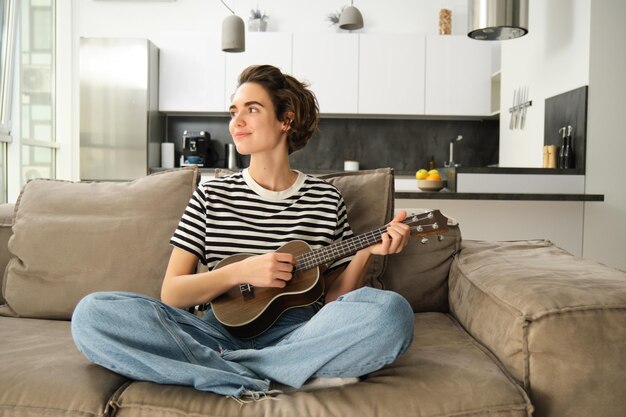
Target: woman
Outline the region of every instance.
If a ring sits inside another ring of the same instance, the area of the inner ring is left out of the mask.
[[[130,378],[166,384],[189,385],[201,390],[235,397],[268,392],[272,380],[297,389],[312,377],[358,377],[383,367],[407,349],[412,338],[412,311],[406,300],[392,292],[363,287],[363,277],[371,255],[397,253],[407,245],[409,228],[401,222],[407,213],[400,213],[390,224],[380,243],[359,251],[352,257],[336,261],[326,270],[326,295],[312,305],[286,310],[268,330],[255,338],[243,339],[232,336],[217,320],[210,309],[201,318],[184,310],[193,306],[205,304],[238,284],[250,284],[254,287],[285,287],[292,277],[295,260],[293,254],[273,252],[287,242],[302,239],[315,249],[352,236],[343,199],[337,189],[324,181],[291,169],[287,155],[305,146],[318,126],[318,109],[316,99],[303,83],[271,66],[251,66],[242,72],[230,109],[231,119],[229,128],[238,152],[250,156],[250,167],[242,172],[201,184],[193,195],[171,240],[173,248],[161,290],[161,301],[130,293],[95,293],[83,299],[76,308],[72,323],[72,331],[77,346],[91,361]],[[257,255],[216,269],[212,269],[222,258],[243,252]],[[198,260],[209,266],[209,272],[195,273]]]

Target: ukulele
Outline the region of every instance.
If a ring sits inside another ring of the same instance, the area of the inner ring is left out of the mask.
[[[360,250],[382,241],[382,234],[386,232],[387,225],[375,230],[314,250],[304,241],[296,240],[282,246],[275,252],[288,253],[295,255],[295,263],[291,279],[284,288],[256,287],[249,284],[239,284],[211,301],[211,308],[218,321],[233,335],[240,338],[249,338],[257,336],[265,331],[288,309],[312,304],[324,294],[324,279],[320,277],[320,266],[353,254]],[[425,213],[409,215],[402,223],[409,225],[412,236],[440,235],[447,232],[447,218],[436,209]],[[237,254],[223,259],[213,269],[217,269],[256,255],[250,254]]]

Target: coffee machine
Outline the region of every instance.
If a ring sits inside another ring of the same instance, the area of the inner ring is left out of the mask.
[[[183,160],[181,165],[195,165],[203,167],[209,167],[214,165],[218,159],[218,155],[214,148],[210,137],[210,133],[205,131],[191,131],[185,130],[183,133]]]

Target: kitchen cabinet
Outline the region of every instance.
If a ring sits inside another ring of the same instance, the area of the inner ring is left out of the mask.
[[[358,113],[365,114],[424,115],[425,59],[425,36],[409,35],[361,34],[359,48],[359,68]]]
[[[285,73],[292,73],[292,35],[289,33],[267,32],[246,32],[246,51],[241,53],[233,53],[225,54],[226,56],[224,103],[227,109],[230,104],[232,95],[236,89],[238,77],[242,70],[251,65],[267,64],[275,66],[279,68]]]
[[[160,48],[159,110],[163,112],[225,112],[226,108],[224,99],[225,55],[221,48],[221,40],[219,35],[206,32],[164,32],[154,39],[154,43]]]
[[[477,41],[464,36],[437,36],[426,36],[425,113],[429,115],[472,116],[487,116],[491,114],[491,93],[492,55],[494,46],[489,42]]]
[[[308,81],[316,95],[319,103],[321,114],[356,114],[358,110],[358,74],[359,62],[358,55],[359,35],[332,33],[325,34],[315,33],[293,33],[293,75],[298,79]]]

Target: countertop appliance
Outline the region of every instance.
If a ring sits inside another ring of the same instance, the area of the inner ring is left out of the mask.
[[[218,155],[212,144],[210,133],[206,131],[191,131],[185,130],[183,133],[183,165],[196,165],[204,167],[209,167],[214,166],[218,159]]]
[[[147,39],[103,38],[80,38],[79,73],[80,87],[80,180],[98,180],[119,181],[136,179],[147,175],[150,169],[160,166],[160,143],[162,139],[163,118],[158,113],[158,48]]]

